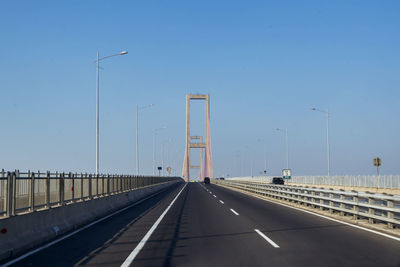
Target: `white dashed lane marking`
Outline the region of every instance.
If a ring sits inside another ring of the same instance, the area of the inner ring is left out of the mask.
[[[281,248],[273,241],[260,231],[258,229],[254,229],[255,231],[256,232],[263,238],[268,242],[275,248]]]
[[[230,209],[235,215],[239,215],[235,210],[231,209]]]

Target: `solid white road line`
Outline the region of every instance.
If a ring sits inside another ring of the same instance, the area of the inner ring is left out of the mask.
[[[218,201],[223,204],[225,203],[221,200]]]
[[[231,209],[230,209],[235,215],[239,215],[235,210]]]
[[[61,241],[70,237],[98,223],[111,217],[139,204],[155,196],[156,195],[161,193],[163,191],[160,191],[145,198],[113,213],[108,215],[93,222],[68,234],[47,244],[40,247],[20,256],[20,257],[5,263],[4,265],[1,265],[1,267],[6,267],[11,265],[23,259],[40,251],[60,242]]]
[[[256,232],[268,242],[274,247],[277,248],[281,248],[273,241],[260,231],[258,229],[254,229],[255,231]]]
[[[163,213],[160,216],[150,229],[136,247],[130,254],[128,257],[121,266],[126,267],[130,266],[135,258],[150,238],[152,234],[158,226],[161,221],[177,199],[181,193],[185,188],[187,186],[187,182],[184,187],[183,187]]]

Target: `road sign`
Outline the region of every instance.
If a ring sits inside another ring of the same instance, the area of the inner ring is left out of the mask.
[[[378,157],[374,158],[373,161],[374,166],[378,167],[377,168],[377,176],[379,176],[379,167],[381,164],[381,159]]]
[[[171,174],[172,169],[169,165],[166,169],[169,174]]]
[[[373,159],[373,162],[374,166],[379,167],[381,164],[381,159],[378,157],[377,157]]]
[[[291,169],[283,169],[282,171],[282,175],[283,179],[291,179]]]
[[[159,166],[157,168],[159,172],[159,176],[161,176],[161,172],[162,168],[163,167]]]

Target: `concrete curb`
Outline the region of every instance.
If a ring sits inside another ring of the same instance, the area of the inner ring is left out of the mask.
[[[64,234],[107,215],[144,198],[178,183],[178,180],[137,189],[131,191],[85,201],[78,202],[25,214],[18,215],[0,220],[0,229],[3,233],[0,233],[0,263],[22,254],[34,248],[44,244]]]

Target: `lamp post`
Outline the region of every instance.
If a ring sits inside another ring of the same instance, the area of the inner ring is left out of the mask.
[[[289,159],[288,144],[288,131],[287,127],[286,129],[282,129],[278,128],[276,130],[278,131],[285,132],[286,148],[286,169],[289,169]]]
[[[262,143],[263,140],[264,142],[264,169],[263,173],[266,174],[267,168],[267,141],[262,139],[258,139],[257,141]]]
[[[162,144],[162,154],[161,152],[162,158],[162,164],[161,162],[162,172],[164,176],[165,171],[164,164],[165,152],[164,154],[165,150],[165,144],[166,144],[172,141],[172,139],[166,139],[168,140],[164,140]],[[170,163],[169,162],[168,155],[167,157],[166,164]],[[168,148],[167,149],[168,151]]]
[[[127,51],[123,51],[119,53],[107,56],[100,58],[99,56],[99,52],[97,52],[97,58],[96,62],[97,66],[97,71],[96,90],[96,176],[99,172],[99,100],[100,96],[99,91],[99,68],[100,70],[99,63],[100,61],[105,59],[108,58],[121,55],[124,55],[128,53]]]
[[[166,126],[160,128],[154,129],[153,134],[153,176],[157,175],[156,174],[156,165],[155,161],[156,147],[156,136],[157,132],[163,130],[167,128]]]
[[[330,150],[329,133],[329,112],[327,109],[326,111],[316,108],[312,108],[310,109],[314,111],[318,111],[324,113],[325,113],[326,117],[326,131],[327,149],[327,160],[328,172],[328,176],[330,176]]]
[[[139,139],[138,135],[139,131],[138,128],[139,122],[139,110],[152,107],[155,104],[150,104],[146,106],[139,107],[139,105],[137,105],[136,112],[136,175],[139,175]]]

